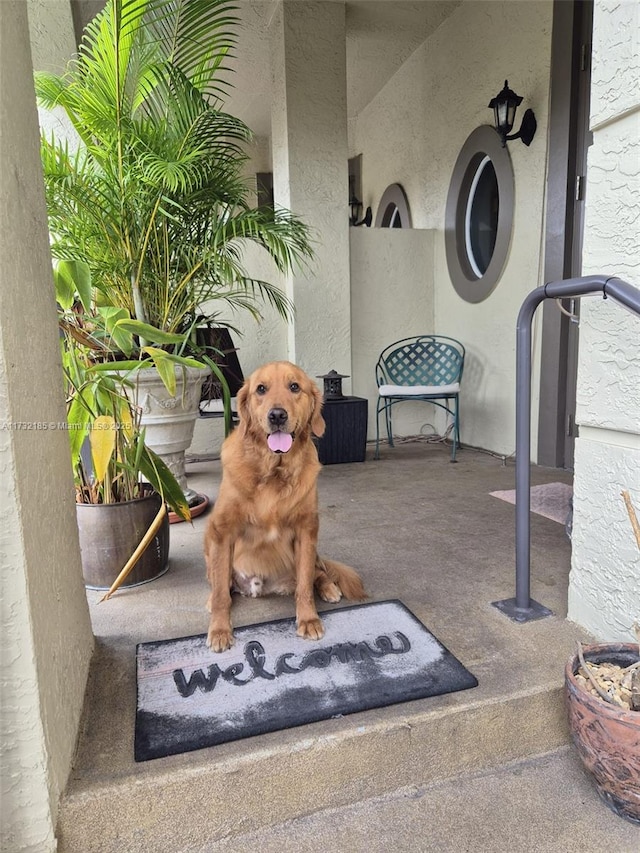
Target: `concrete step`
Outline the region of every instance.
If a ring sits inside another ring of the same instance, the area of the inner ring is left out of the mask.
[[[176,853],[204,849],[209,844],[249,832],[266,831],[269,827],[319,810],[344,807],[409,786],[421,787],[493,768],[564,745],[568,740],[560,682],[529,692],[497,697],[480,672],[481,687],[472,690],[328,721],[223,746],[136,765],[120,775],[89,780],[84,778],[71,785],[61,805],[59,828],[59,853],[152,853]]]
[[[404,722],[352,718],[353,725],[336,731],[317,731],[317,725],[298,730],[298,742],[266,745],[235,761],[226,755],[219,760],[208,749],[187,769],[164,768],[145,780],[125,778],[70,794],[63,803],[58,853],[240,853],[331,850],[342,853],[421,853],[425,851],[482,851],[486,853],[600,853],[604,848],[619,853],[634,853],[638,848],[638,827],[613,814],[599,798],[592,780],[583,769],[574,748],[566,744],[543,755],[534,754],[536,748],[566,737],[555,690],[479,707],[441,708],[407,717]],[[530,726],[533,715],[539,720],[536,727]]]
[[[268,829],[233,837],[196,849],[200,853],[272,853],[296,849],[296,853],[314,853],[319,849],[345,853],[411,853],[477,851],[485,853],[601,853],[604,849],[622,853],[635,853],[638,848],[638,828],[614,814],[599,799],[591,779],[584,770],[573,748],[565,747],[545,755],[509,764],[493,770],[464,774],[442,782],[402,788],[387,795],[362,801],[351,806],[322,811],[277,825]]]

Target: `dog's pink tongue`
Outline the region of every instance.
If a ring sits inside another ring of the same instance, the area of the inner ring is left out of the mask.
[[[285,453],[289,451],[292,445],[292,438],[290,434],[278,431],[268,435],[267,442],[270,449],[275,452]]]

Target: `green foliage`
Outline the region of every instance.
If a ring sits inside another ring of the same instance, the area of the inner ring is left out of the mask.
[[[68,422],[77,502],[94,504],[120,502],[137,499],[143,492],[143,476],[176,513],[186,520],[190,519],[189,508],[178,482],[164,463],[144,442],[145,433],[140,424],[140,416],[124,393],[121,375],[93,372],[91,366],[79,362],[69,363],[79,354],[76,347],[65,352],[65,370],[68,380]],[[86,452],[88,438],[90,455]]]
[[[250,207],[250,189],[243,175],[250,132],[244,123],[223,111],[225,63],[232,57],[237,23],[229,0],[109,0],[104,10],[86,27],[79,53],[63,76],[36,73],[36,92],[41,107],[63,107],[81,142],[74,152],[66,140],[43,137],[41,146],[52,253],[59,262],[58,300],[66,315],[67,332],[94,351],[94,360],[145,359],[155,363],[163,376],[169,376],[167,355],[188,355],[196,326],[216,319],[223,304],[250,311],[257,319],[265,302],[287,318],[293,307],[277,285],[250,277],[242,265],[242,247],[248,240],[264,248],[280,271],[288,271],[313,257],[308,228],[289,211]],[[67,266],[82,262],[87,264],[93,289],[75,271],[76,293],[71,291]]]
[[[61,327],[64,333],[61,342],[63,367],[66,380],[67,408],[71,456],[77,502],[98,504],[128,501],[141,496],[144,478],[163,498],[174,512],[186,520],[190,519],[189,508],[177,480],[161,459],[145,443],[145,432],[140,423],[140,412],[131,401],[133,386],[130,373],[145,363],[137,359],[128,368],[121,363],[96,361],[91,333],[84,327],[72,323],[69,319],[75,309],[82,318],[82,305],[79,301],[78,288],[91,283],[86,265],[80,264],[74,267],[58,266],[54,272]],[[62,300],[67,301],[70,291],[74,294],[72,303],[65,312],[62,308]]]

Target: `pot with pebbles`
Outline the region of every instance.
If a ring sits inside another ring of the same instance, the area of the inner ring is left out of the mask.
[[[566,700],[570,732],[584,765],[592,775],[601,798],[618,815],[640,825],[640,623],[632,625],[639,643],[606,643],[584,646],[578,643],[577,653],[567,662],[565,671]],[[640,550],[640,525],[628,491],[623,491],[621,495],[626,507],[637,544]]]
[[[638,645],[605,643],[578,647],[577,653],[568,661],[565,671],[566,699],[570,732],[583,764],[593,777],[599,794],[605,803],[618,815],[640,825],[640,654]]]

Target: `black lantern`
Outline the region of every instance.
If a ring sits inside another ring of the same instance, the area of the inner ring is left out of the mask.
[[[355,179],[353,175],[349,175],[349,189],[350,225],[355,227],[363,225],[370,227],[372,220],[372,211],[371,207],[367,207],[364,218],[360,221],[359,218],[363,205],[361,201],[356,197],[354,187]]]
[[[328,373],[317,377],[323,379],[324,385],[324,400],[334,400],[343,398],[342,385],[342,379],[350,377],[347,375],[342,375],[333,370]]]
[[[354,226],[357,224],[362,208],[362,202],[356,197],[354,185],[355,183],[354,175],[349,175],[349,196],[350,218],[350,224]]]
[[[516,111],[523,98],[508,88],[508,82],[506,79],[504,88],[498,95],[491,100],[488,106],[494,111],[494,122],[495,128],[502,140],[502,147],[506,146],[506,141],[520,138],[525,145],[529,146],[536,132],[537,124],[534,113],[531,109],[527,109],[524,114],[520,130],[517,134],[509,135],[514,125]]]

